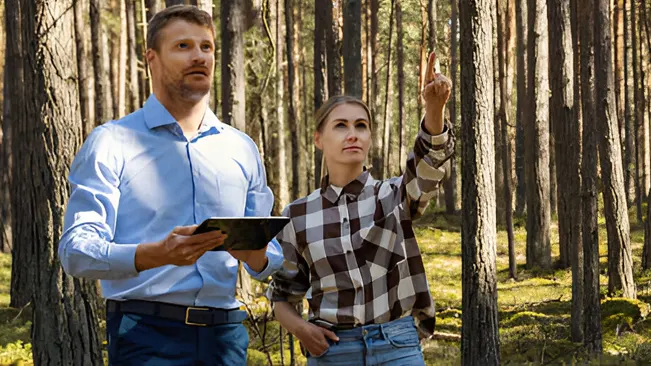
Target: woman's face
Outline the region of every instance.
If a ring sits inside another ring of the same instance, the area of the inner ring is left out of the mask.
[[[369,117],[366,111],[362,106],[355,103],[346,103],[337,106],[330,112],[323,124],[321,131],[315,132],[315,143],[318,148],[322,150],[326,160],[331,167],[333,164],[350,165],[363,165],[364,161],[366,160],[371,140],[371,135]]]

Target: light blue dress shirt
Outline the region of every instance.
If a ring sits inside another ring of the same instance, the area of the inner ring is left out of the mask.
[[[257,147],[247,135],[219,121],[212,111],[207,107],[198,135],[188,142],[176,120],[152,94],[143,108],[117,121],[111,121],[94,129],[77,154],[70,169],[71,194],[66,213],[64,231],[59,244],[58,253],[65,271],[73,276],[100,279],[104,297],[117,300],[142,299],[191,306],[208,306],[220,308],[237,308],[242,304],[234,298],[239,262],[225,251],[207,252],[194,265],[182,266],[169,265],[140,272],[136,271],[134,261],[137,244],[163,240],[175,227],[196,224],[210,217],[268,216],[272,209],[274,197],[266,182],[265,172]],[[244,263],[246,269],[256,280],[264,279],[283,265],[282,249],[274,239],[267,248],[268,264],[261,273],[255,273]]]

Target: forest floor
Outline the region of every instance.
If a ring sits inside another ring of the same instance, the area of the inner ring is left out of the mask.
[[[572,364],[584,359],[581,345],[570,341],[571,273],[568,268],[549,271],[532,271],[524,269],[526,233],[524,221],[516,220],[515,236],[518,267],[517,281],[509,280],[507,235],[503,227],[498,228],[497,248],[498,294],[501,358],[502,364],[534,365],[549,364]],[[604,350],[602,359],[593,364],[651,364],[651,316],[647,317],[651,309],[651,271],[641,272],[640,261],[644,237],[644,229],[632,214],[632,236],[636,283],[638,288],[638,301],[606,298],[606,230],[603,218],[599,219],[600,241],[603,344]],[[462,307],[460,217],[431,212],[416,222],[416,233],[422,251],[432,293],[437,305],[437,332],[460,336]],[[0,364],[31,364],[30,336],[31,312],[29,306],[22,310],[8,307],[9,299],[11,256],[0,254]],[[267,314],[268,304],[262,296],[253,301],[250,310],[257,322],[246,321],[250,331],[249,365],[281,364],[281,360],[278,323],[271,320],[264,322],[260,320]],[[460,341],[454,337],[447,340],[429,340],[422,344],[427,365],[457,365],[461,363]],[[552,229],[553,260],[559,260],[557,225],[554,221]],[[289,364],[289,349],[286,334],[283,356],[284,364]],[[304,364],[305,358],[301,355],[296,341],[297,364]],[[105,336],[102,328],[99,335]]]

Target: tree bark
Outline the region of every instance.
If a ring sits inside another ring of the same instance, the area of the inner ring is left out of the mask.
[[[302,173],[306,171],[305,160],[305,147],[302,141],[303,131],[302,121],[299,120],[297,110],[300,102],[299,93],[299,76],[296,72],[296,65],[300,63],[297,61],[298,53],[298,37],[300,28],[295,28],[294,16],[294,0],[285,0],[286,43],[287,57],[288,91],[290,98],[288,98],[288,125],[291,137],[292,173],[291,195],[290,201],[305,196],[306,192],[305,174]]]
[[[636,202],[638,185],[636,175],[637,170],[633,167],[637,160],[635,147],[634,128],[634,83],[632,63],[632,32],[630,12],[630,6],[631,0],[624,0],[623,23],[624,21],[624,106],[625,133],[624,144],[624,160],[625,180],[627,199],[627,203],[631,203]],[[641,215],[641,207],[636,203],[638,214],[638,219]]]
[[[589,353],[597,355],[601,353],[602,349],[599,273],[599,246],[597,198],[598,197],[597,182],[598,175],[597,168],[597,150],[598,144],[595,91],[594,49],[593,22],[594,18],[593,9],[594,5],[593,0],[574,0],[581,4],[577,9],[580,26],[581,95],[583,118],[583,157],[582,164],[583,220],[582,234],[584,261],[584,343]]]
[[[274,203],[276,214],[280,214],[285,206],[289,204],[287,174],[286,163],[285,134],[284,85],[284,53],[283,46],[285,41],[283,24],[284,22],[282,0],[276,0],[275,5],[272,9],[276,13],[271,17],[275,23],[275,55],[275,78],[276,82],[275,95],[275,117],[270,120],[268,135],[272,140],[267,141],[266,145],[269,151],[268,158],[272,159],[272,165],[276,169],[267,169],[267,174],[271,173],[270,170],[273,170],[273,175],[269,178],[271,189],[275,188],[274,193],[276,199]]]
[[[623,20],[624,4],[624,0],[613,0],[613,27],[614,45],[613,50],[614,54],[615,86],[615,98],[618,126],[620,138],[620,145],[622,148],[622,162],[625,173],[625,188],[628,179],[626,172],[625,157],[627,153],[626,151],[625,136],[624,103],[624,35],[623,28],[624,24]],[[630,201],[626,204],[630,206]]]
[[[326,41],[327,47],[326,49],[328,78],[327,79],[328,91],[329,97],[341,94],[342,77],[341,62],[341,41],[339,37],[339,29],[338,20],[335,11],[335,1],[338,5],[341,0],[328,0],[325,7],[326,17],[329,21],[326,25]]]
[[[636,298],[636,293],[632,270],[632,256],[630,238],[630,231],[624,187],[624,178],[621,163],[621,155],[619,135],[617,125],[613,91],[614,85],[611,54],[610,17],[608,9],[608,0],[597,0],[594,7],[595,27],[595,69],[596,91],[596,116],[600,138],[599,145],[602,178],[604,189],[604,200],[609,252],[608,264],[609,268],[609,292],[613,293],[623,289],[623,296],[629,298]]]
[[[573,342],[583,342],[583,261],[581,241],[580,160],[580,122],[576,119],[575,103],[573,43],[571,23],[571,5],[565,0],[549,0],[548,5],[549,31],[550,35],[549,42],[550,55],[553,62],[549,62],[550,72],[552,122],[554,126],[556,156],[565,158],[557,160],[557,184],[559,238],[561,250],[566,249],[566,262],[560,261],[564,267],[572,266],[572,318],[571,333]]]
[[[56,256],[56,249],[62,230],[65,205],[68,194],[67,171],[82,140],[82,126],[77,85],[76,52],[74,42],[69,42],[74,36],[73,1],[22,1],[8,0],[7,9],[21,8],[22,53],[25,71],[22,92],[15,93],[24,98],[15,102],[24,104],[24,113],[18,113],[12,131],[14,140],[22,143],[12,145],[14,158],[12,188],[12,206],[25,217],[12,223],[16,247],[24,249],[23,256],[14,259],[14,266],[27,268],[29,276],[22,279],[32,285],[33,325],[32,329],[33,359],[35,364],[103,365],[95,310],[96,292],[88,291],[93,285],[87,286],[83,280],[74,279],[65,274]],[[34,172],[40,172],[35,180]]]
[[[140,96],[138,70],[137,45],[136,32],[136,14],[135,3],[132,1],[126,1],[126,11],[128,46],[128,60],[129,80],[128,84],[129,88],[127,108],[129,113],[133,112],[141,107]]]
[[[85,11],[86,1],[76,0],[73,5],[75,28],[75,33],[77,61],[78,86],[80,101],[80,107],[84,137],[88,135],[95,126],[94,121],[91,117],[90,112],[91,108],[89,94],[89,81],[86,46],[86,37]]]
[[[244,0],[221,1],[221,28],[222,58],[221,62],[222,92],[222,118],[224,123],[231,125],[240,130],[245,132],[245,81],[244,58],[244,31],[245,25]]]
[[[181,5],[185,4],[185,0],[165,0],[166,6],[167,7],[169,7],[175,5]]]
[[[509,263],[509,276],[513,279],[517,279],[517,268],[513,227],[512,193],[511,172],[511,148],[508,130],[509,121],[507,110],[511,110],[510,99],[507,94],[506,81],[506,69],[509,63],[506,59],[508,55],[508,47],[505,42],[508,38],[506,30],[506,26],[505,13],[508,6],[508,0],[497,0],[497,17],[498,65],[499,83],[500,101],[498,114],[501,133],[500,133],[503,155],[501,160],[503,176],[505,177],[503,185],[505,222],[506,226],[508,243]]]
[[[463,365],[500,365],[496,275],[496,250],[494,166],[493,116],[493,89],[490,81],[493,77],[492,56],[492,18],[482,15],[491,13],[494,2],[490,0],[468,0],[460,3],[461,47],[461,83],[462,139],[464,143],[462,151],[462,195],[462,283],[463,309],[461,349]]]
[[[405,121],[405,76],[404,67],[405,63],[404,56],[404,50],[403,39],[404,35],[403,24],[403,13],[401,7],[400,0],[396,1],[396,20],[397,42],[396,50],[397,64],[398,90],[398,116],[397,120],[398,124],[398,148],[397,161],[398,165],[396,175],[400,175],[404,172],[403,165],[403,161],[406,161],[405,151],[404,147],[405,143],[405,129],[404,125]]]
[[[516,189],[516,215],[522,217],[524,214],[526,206],[526,185],[525,162],[525,126],[528,122],[527,113],[527,87],[528,79],[527,74],[528,70],[527,65],[528,39],[527,4],[527,0],[515,0],[516,4],[516,37],[517,41],[516,48],[518,57],[517,58],[517,79],[516,124],[516,143],[515,166],[517,184]]]
[[[548,43],[548,26],[545,0],[528,0],[529,41],[528,66],[528,83],[530,87],[528,95],[528,106],[532,118],[525,126],[525,155],[527,163],[526,177],[527,195],[527,244],[526,255],[528,268],[539,267],[545,269],[551,268],[550,224],[550,185],[549,168],[550,164],[549,153],[549,114]]]
[[[314,47],[313,57],[314,77],[314,102],[315,112],[324,103],[328,96],[326,76],[327,46],[327,28],[332,20],[326,16],[327,14],[328,0],[315,0],[315,24]],[[314,162],[314,189],[320,188],[322,164],[322,151],[315,147]]]
[[[119,53],[118,76],[117,80],[118,84],[117,115],[115,118],[120,118],[126,115],[127,102],[126,98],[127,68],[127,37],[128,33],[127,26],[126,2],[130,0],[117,0],[119,3],[119,17],[120,21],[119,34]]]
[[[428,25],[428,46],[430,51],[437,51],[437,7],[436,0],[428,0],[427,7]]]
[[[384,154],[383,140],[384,132],[384,125],[380,119],[381,102],[379,85],[380,79],[379,74],[380,70],[380,66],[378,62],[378,55],[380,51],[379,44],[379,31],[378,33],[379,26],[378,15],[380,3],[379,0],[369,0],[370,4],[371,22],[371,62],[372,66],[371,89],[372,99],[370,105],[372,117],[372,164],[374,177],[377,179],[383,179]]]
[[[390,6],[389,33],[387,53],[385,88],[384,108],[383,117],[384,121],[383,126],[383,131],[384,133],[382,146],[383,148],[383,158],[384,164],[382,168],[382,177],[387,177],[391,176],[390,167],[390,146],[391,144],[390,140],[392,129],[392,105],[393,99],[388,96],[393,95],[392,88],[392,62],[391,58],[393,50],[392,48],[393,42],[393,25],[395,10],[395,0],[390,0]]]
[[[22,90],[21,86],[24,81],[21,51],[22,36],[21,31],[20,10],[17,6],[17,1],[4,2],[4,14],[5,52],[4,56],[5,62],[4,66],[5,70],[13,70],[9,72],[3,72],[3,103],[1,127],[0,166],[0,251],[4,253],[17,253],[13,246],[12,235],[12,217],[11,197],[12,181],[11,177],[13,169],[12,162],[12,127],[17,123],[19,114],[24,112]],[[10,292],[12,305],[19,302],[25,303],[29,302],[30,290],[25,283],[15,283],[12,279]],[[21,269],[26,272],[26,267]],[[15,285],[21,287],[15,289]]]
[[[457,85],[458,87],[457,76],[458,66],[457,51],[458,43],[457,39],[458,33],[458,15],[457,0],[450,0],[451,12],[450,52],[450,78],[452,82],[452,88],[448,104],[450,125],[454,129],[457,124],[457,110],[456,106],[457,100]],[[457,212],[458,205],[457,204],[458,197],[457,186],[457,169],[456,158],[454,155],[450,160],[450,175],[443,183],[445,194],[446,213],[451,214]]]
[[[361,0],[345,0],[343,3],[343,26],[343,47],[347,52],[343,52],[344,72],[344,90],[346,94],[362,98],[361,40]]]
[[[98,125],[106,122],[112,118],[112,103],[109,74],[106,64],[108,63],[108,51],[106,47],[104,31],[102,27],[100,0],[90,0],[90,15],[91,37],[91,49],[94,74],[95,102],[95,121]]]

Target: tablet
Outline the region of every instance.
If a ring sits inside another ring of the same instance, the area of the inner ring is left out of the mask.
[[[221,251],[229,249],[236,250],[258,250],[264,248],[291,220],[287,217],[216,217],[207,219],[196,229],[193,235],[212,231],[219,230],[227,234],[228,236],[222,245],[211,250],[213,251]]]

